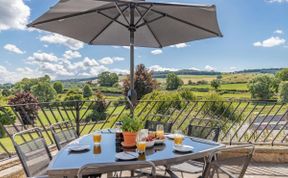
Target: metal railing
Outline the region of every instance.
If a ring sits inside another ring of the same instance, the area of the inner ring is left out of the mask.
[[[144,125],[146,120],[156,120],[164,122],[172,122],[173,126],[172,130],[182,129],[185,133],[189,124],[206,126],[215,120],[221,129],[221,133],[219,138],[222,143],[231,144],[240,144],[249,143],[271,145],[288,145],[288,104],[264,101],[188,101],[184,100],[170,101],[149,100],[147,101],[139,101],[134,111],[134,117],[142,121]],[[54,143],[49,126],[55,123],[63,121],[71,121],[75,127],[78,135],[84,135],[99,129],[113,128],[116,122],[120,120],[124,116],[130,114],[130,109],[126,101],[112,100],[97,100],[93,101],[77,101],[55,102],[47,103],[1,106],[0,109],[0,114],[6,121],[1,121],[0,128],[0,159],[12,157],[15,153],[11,139],[12,135],[17,132],[34,127],[38,127],[42,129],[44,137],[51,146]],[[30,111],[31,107],[38,110],[36,112]],[[26,137],[34,137],[32,133]]]

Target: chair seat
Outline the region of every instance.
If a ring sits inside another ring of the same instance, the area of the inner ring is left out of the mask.
[[[170,167],[170,170],[173,171],[179,171],[185,173],[195,174],[200,173],[204,170],[203,169],[204,164],[201,162],[193,161],[189,161],[178,165],[174,165]]]

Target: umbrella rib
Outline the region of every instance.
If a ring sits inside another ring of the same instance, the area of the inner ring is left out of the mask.
[[[125,25],[125,24],[117,20],[116,19],[118,18],[115,19],[107,15],[100,11],[97,12],[102,15],[107,18],[108,18],[113,21],[129,29],[129,26]],[[121,15],[121,14],[120,13],[120,15]]]
[[[146,25],[149,30],[155,39],[161,49],[163,47],[160,42],[159,40],[153,31],[148,23],[146,23]],[[143,19],[145,23],[145,21],[147,20]]]
[[[137,26],[140,22],[150,11],[153,6],[152,3],[149,8],[150,9],[146,9],[145,13],[142,15],[136,5],[136,9],[137,11],[141,17],[140,18],[136,23],[135,26]]]
[[[115,20],[111,20],[98,34],[94,37],[92,39],[89,43],[89,44],[93,44],[93,41],[99,37],[114,21]],[[118,17],[122,14],[119,13],[114,19],[116,20],[118,18],[120,18]],[[124,12],[128,7],[128,6],[124,8]]]
[[[74,17],[88,14],[100,11],[107,10],[114,8],[116,7],[114,6],[109,6],[111,7],[100,8],[102,9],[96,8],[92,9],[87,11],[76,13],[71,14],[59,17],[46,20],[45,20],[38,22],[34,23],[34,24],[32,23],[27,25],[28,27],[32,27],[38,25],[51,22],[55,21],[62,20]],[[124,6],[124,3],[123,5],[119,5],[119,7]]]
[[[151,11],[152,11],[159,14],[163,15],[172,19],[180,22],[194,27],[202,30],[208,32],[217,36],[221,36],[223,35],[219,34],[218,33],[205,28],[194,24],[178,18],[170,15],[166,13],[161,12],[154,9],[151,9]],[[148,8],[144,6],[139,6],[146,9],[148,9]]]
[[[124,9],[124,11],[122,11],[119,6],[117,2],[115,2],[115,5],[120,14],[122,15],[128,25],[130,25],[130,24],[126,17],[123,13],[124,12],[125,12],[126,9],[128,8]]]

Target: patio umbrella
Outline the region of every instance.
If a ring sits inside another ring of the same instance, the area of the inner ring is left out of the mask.
[[[136,93],[134,89],[134,46],[145,47],[160,48],[176,44],[213,37],[217,37],[222,36],[217,21],[215,5],[198,5],[174,3],[149,2],[137,0],[61,0],[47,12],[28,25],[28,27],[33,27],[44,30],[61,34],[81,41],[93,45],[109,45],[130,46],[130,82],[131,84],[129,94],[132,99],[132,103],[136,103]]]

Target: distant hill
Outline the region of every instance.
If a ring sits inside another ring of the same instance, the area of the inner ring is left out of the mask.
[[[280,70],[284,69],[282,68],[269,68],[265,69],[247,69],[240,71],[232,72],[235,73],[265,73],[274,74]]]
[[[178,75],[218,75],[222,74],[222,72],[210,71],[202,71],[190,69],[181,69],[183,70],[173,71],[154,71],[153,73],[153,77],[156,78],[166,78],[167,74],[172,72],[176,73]],[[283,68],[268,68],[266,69],[247,69],[239,71],[231,72],[232,73],[240,74],[243,73],[266,73],[273,74],[282,69]],[[98,77],[90,77],[90,78],[72,79],[60,80],[58,81],[67,82],[81,82],[92,81],[98,79]]]

